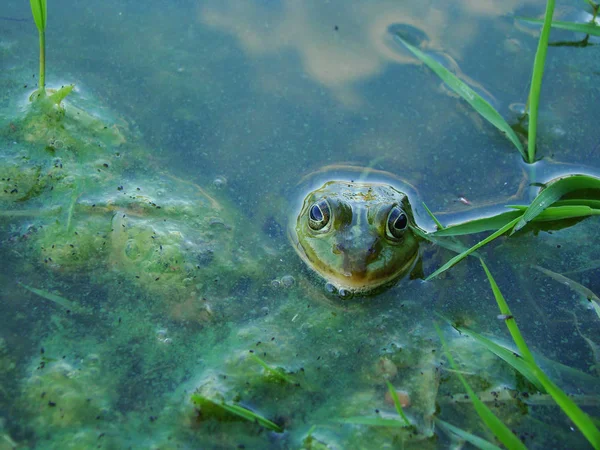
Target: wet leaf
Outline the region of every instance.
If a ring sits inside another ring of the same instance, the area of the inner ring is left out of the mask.
[[[538,109],[543,76],[549,37],[555,1],[553,0],[547,0],[544,20],[542,29],[539,40],[534,62],[529,98],[528,150],[527,161],[532,164],[535,160]]]
[[[463,385],[469,396],[477,413],[481,419],[500,441],[509,449],[515,449],[526,450],[525,445],[510,430],[501,420],[497,418],[489,408],[481,401],[460,372],[457,367],[440,330],[436,323],[435,327],[443,346],[444,353],[455,373]]]
[[[396,410],[407,426],[411,425],[403,410],[402,406],[398,397],[396,390],[392,384],[387,380],[386,381],[389,392],[393,400]]]
[[[36,26],[40,32],[44,32],[46,28],[47,18],[47,0],[30,0],[30,2],[32,13]]]
[[[426,281],[430,280],[435,277],[452,267],[456,264],[479,248],[495,239],[508,231],[521,219],[521,215],[511,221],[491,235],[476,244],[468,249],[457,255],[451,259],[445,264],[427,277]]]
[[[497,230],[504,226],[516,218],[521,216],[523,212],[517,211],[507,211],[494,216],[476,219],[466,222],[446,227],[433,233],[434,236],[455,236],[473,234],[491,230]]]
[[[484,439],[472,434],[438,418],[435,418],[435,423],[447,432],[452,433],[476,447],[483,450],[500,450],[500,447],[497,446]]]
[[[579,408],[569,396],[553,383],[537,365],[521,334],[514,318],[505,322],[511,335],[524,360],[529,366],[535,376],[564,412],[575,424],[594,447],[595,448],[600,448],[600,432],[588,415]],[[482,259],[481,264],[484,269],[500,310],[503,315],[512,316],[510,310],[495,281]]]
[[[521,229],[529,222],[534,219],[546,209],[551,206],[562,197],[569,193],[587,189],[592,189],[597,190],[597,199],[600,199],[600,179],[598,178],[586,175],[574,175],[564,177],[554,180],[538,194],[527,208],[522,217],[515,227],[511,234]]]
[[[251,422],[256,423],[268,429],[279,433],[283,432],[283,428],[271,421],[248,409],[237,405],[233,405],[222,402],[215,401],[196,393],[191,395],[191,400],[197,407],[202,408],[207,406],[211,409],[216,410],[222,409],[221,410]]]
[[[355,424],[371,426],[388,427],[397,427],[402,428],[408,426],[396,419],[390,419],[378,417],[356,416],[358,417],[354,417],[335,419],[335,421],[339,423],[350,424]]]
[[[464,82],[435,60],[404,40],[398,35],[395,37],[404,45],[420,60],[438,75],[448,86],[451,89],[469,103],[481,116],[506,135],[519,151],[525,160],[527,158],[523,147],[518,137],[510,126],[492,106]]]

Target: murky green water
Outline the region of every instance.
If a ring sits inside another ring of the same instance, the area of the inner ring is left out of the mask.
[[[285,237],[288,218],[308,188],[304,178],[329,165],[352,164],[391,172],[417,187],[419,197],[444,221],[457,221],[527,199],[532,175],[508,140],[478,116],[393,39],[392,31],[400,30],[461,76],[513,123],[526,100],[539,29],[515,21],[515,16],[540,17],[546,4],[541,1],[469,2],[222,2],[99,3],[55,1],[48,6],[47,86],[75,85],[62,120],[26,116],[27,98],[37,84],[37,33],[27,3],[11,2],[0,11],[0,312],[0,448],[447,448],[457,442],[434,423],[438,418],[493,441],[442,354],[433,325],[436,312],[506,344],[511,341],[478,261],[473,257],[433,281],[405,280],[377,296],[344,301],[326,294],[323,281],[304,267]],[[598,219],[590,219],[567,229],[502,239],[481,251],[542,367],[588,414],[600,416],[599,319],[577,293],[531,268],[532,263],[562,273],[600,294]],[[600,107],[598,47],[550,47],[540,108],[538,182],[563,173],[598,173],[600,162],[597,119]],[[444,335],[469,382],[494,411],[531,448],[586,448],[589,444],[547,396],[539,395],[510,366],[444,324]],[[385,381],[406,395],[405,411],[415,430],[339,423],[348,417],[397,417]],[[193,392],[215,401],[247,407],[284,428],[281,434],[190,400]],[[450,252],[423,243],[423,271],[430,273],[453,256]],[[585,21],[585,2],[571,1],[558,6],[554,19]],[[575,41],[583,36],[554,30],[550,41]],[[272,370],[265,370],[254,356],[261,358]],[[416,221],[429,224],[422,211]]]

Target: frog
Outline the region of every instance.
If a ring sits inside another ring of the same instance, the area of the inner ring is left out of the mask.
[[[331,180],[307,195],[293,225],[290,229],[290,238],[297,253],[306,264],[325,279],[342,297],[353,294],[375,293],[411,272],[416,267],[420,257],[420,237],[415,231],[416,225],[408,195],[391,185],[379,182]]]

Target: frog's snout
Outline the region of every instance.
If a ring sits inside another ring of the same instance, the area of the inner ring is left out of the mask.
[[[354,279],[359,280],[367,278],[369,264],[377,259],[379,244],[379,237],[371,237],[365,241],[364,237],[359,241],[352,239],[346,239],[340,242],[334,244],[333,252],[341,256],[342,260],[342,266],[344,275]]]

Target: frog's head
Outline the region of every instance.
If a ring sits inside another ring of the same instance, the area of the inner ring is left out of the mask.
[[[307,264],[341,292],[364,294],[399,278],[411,271],[419,257],[419,242],[411,227],[415,226],[414,219],[407,195],[386,184],[339,181],[330,181],[307,195],[291,233],[297,251]]]

